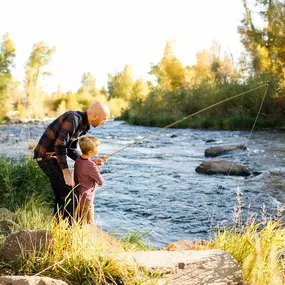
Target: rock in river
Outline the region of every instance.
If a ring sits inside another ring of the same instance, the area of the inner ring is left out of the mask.
[[[240,176],[247,176],[251,175],[251,171],[248,167],[230,162],[225,160],[220,159],[217,159],[213,160],[205,161],[202,163],[195,169],[197,173],[210,174],[208,175],[217,174],[231,175]]]
[[[208,157],[215,157],[224,154],[228,152],[239,150],[246,150],[246,147],[242,145],[237,145],[235,146],[219,146],[207,148],[205,151],[205,156]]]

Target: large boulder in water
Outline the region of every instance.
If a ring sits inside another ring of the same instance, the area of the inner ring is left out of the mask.
[[[217,159],[213,160],[205,161],[198,166],[195,170],[199,173],[212,175],[213,174],[233,175],[236,176],[247,176],[251,175],[251,171],[248,167],[230,162],[225,160],[220,159]]]
[[[219,146],[207,148],[205,151],[205,156],[208,157],[214,157],[230,152],[240,150],[246,150],[246,147],[242,145],[238,145],[234,146]]]

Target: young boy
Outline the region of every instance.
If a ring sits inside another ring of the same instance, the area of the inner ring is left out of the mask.
[[[76,211],[78,221],[83,224],[94,224],[94,207],[93,203],[94,197],[94,193],[96,188],[96,184],[103,185],[104,181],[103,177],[100,175],[100,171],[96,164],[91,160],[91,156],[96,156],[98,153],[98,147],[100,143],[97,137],[93,136],[82,136],[79,140],[79,145],[82,152],[82,155],[77,158],[75,162],[74,169],[74,178],[77,192],[79,193],[79,198],[78,205]]]

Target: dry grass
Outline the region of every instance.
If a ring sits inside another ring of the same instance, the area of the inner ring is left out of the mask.
[[[284,272],[285,262],[284,256],[285,250],[285,228],[281,217],[285,207],[281,207],[274,218],[267,218],[267,214],[265,209],[262,210],[261,217],[261,221],[257,222],[255,217],[248,218],[246,222],[242,222],[242,213],[243,203],[240,194],[240,190],[238,187],[236,195],[236,205],[234,208],[234,216],[235,226],[231,228],[223,228],[218,231],[216,238],[209,242],[207,248],[224,250],[233,256],[237,261],[242,269],[245,278],[249,284],[256,285],[278,285],[285,284],[285,276]]]

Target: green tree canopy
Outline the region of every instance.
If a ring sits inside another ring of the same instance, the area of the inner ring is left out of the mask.
[[[132,71],[132,67],[128,65],[125,65],[124,70],[114,75],[108,74],[108,86],[109,98],[120,98],[125,100],[129,100],[132,96],[132,92],[135,81],[133,77]]]
[[[262,25],[258,24],[256,18],[253,17],[253,13],[250,9],[247,1],[243,0],[243,3],[245,11],[245,15],[239,28],[239,34],[240,32],[242,42],[250,58],[250,66],[254,75],[259,76],[262,74],[270,75],[273,77],[277,78],[284,92],[285,88],[285,19],[285,2],[282,0],[255,0],[254,3],[259,10],[258,15],[262,22]]]

